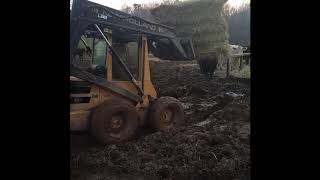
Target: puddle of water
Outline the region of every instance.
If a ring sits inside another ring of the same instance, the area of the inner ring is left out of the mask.
[[[198,126],[203,126],[210,123],[212,121],[209,119],[206,120],[196,124],[194,125]]]

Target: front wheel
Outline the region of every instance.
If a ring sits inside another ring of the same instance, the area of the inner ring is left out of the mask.
[[[91,134],[96,140],[99,144],[103,145],[117,143],[125,141],[131,139],[135,134],[138,127],[138,114],[135,107],[131,104],[123,100],[119,99],[112,99],[108,100],[100,105],[93,111],[91,119],[91,126],[90,128]]]
[[[184,110],[180,102],[176,99],[172,97],[160,97],[152,104],[149,113],[148,125],[155,130],[164,130],[168,129],[172,127],[176,127],[180,126],[184,124]]]

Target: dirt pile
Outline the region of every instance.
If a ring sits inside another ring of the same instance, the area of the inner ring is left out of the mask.
[[[102,147],[91,147],[76,153],[71,153],[71,179],[119,179],[120,176],[123,179],[213,179],[217,178],[228,179],[250,179],[250,82],[245,80],[219,78],[215,76],[213,80],[207,81],[200,75],[197,67],[187,62],[151,62],[152,79],[160,96],[167,95],[173,96],[179,99],[184,105],[187,116],[185,126],[178,129],[173,129],[166,131],[145,135],[127,143]]]

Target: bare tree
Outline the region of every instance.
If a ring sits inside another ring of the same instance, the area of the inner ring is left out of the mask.
[[[132,7],[128,6],[127,4],[123,4],[121,8],[121,12],[122,11],[126,13],[131,14],[133,10]]]

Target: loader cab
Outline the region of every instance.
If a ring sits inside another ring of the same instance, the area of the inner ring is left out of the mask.
[[[104,78],[116,85],[120,87],[128,89],[136,94],[137,92],[131,82],[131,77],[127,74],[117,58],[111,51],[107,44],[101,36],[92,26],[88,26],[82,33],[77,46],[73,53],[73,64],[96,75]],[[120,56],[120,57],[143,90],[149,95],[156,97],[156,93],[151,83],[150,76],[150,72],[148,56],[148,51],[147,36],[142,34],[134,34],[136,33],[122,30],[112,30],[104,26],[103,32],[109,41]]]
[[[134,86],[130,77],[125,71],[124,67],[120,63],[116,56],[111,51],[103,37],[90,25],[82,31],[75,49],[72,53],[72,64],[78,68],[91,73],[98,77],[105,79],[113,86],[123,89],[139,96],[139,92]],[[148,55],[147,36],[126,31],[112,30],[106,27],[101,26],[104,34],[117,52],[141,88],[144,92],[145,96],[153,97],[156,98],[157,94],[151,81]],[[86,121],[89,117],[91,109],[97,106],[109,98],[111,98],[118,95],[103,89],[98,86],[76,77],[70,76],[70,93],[71,125],[76,130],[87,129]],[[133,105],[136,102],[132,101]]]
[[[85,31],[81,36],[81,38],[74,53],[73,64],[80,68],[88,71],[105,78],[109,80],[124,81],[130,81],[129,77],[125,73],[119,63],[115,60],[117,57],[110,52],[108,47],[106,43],[101,37],[97,36],[97,32]],[[132,72],[136,78],[140,77],[139,76],[138,66],[139,64],[139,39],[131,40],[121,40],[113,41],[111,30],[104,29],[108,32],[105,34],[114,47],[120,55],[121,59],[125,61],[128,67]],[[104,74],[102,74],[100,70],[104,70]],[[108,72],[108,67],[110,64],[109,70]]]

